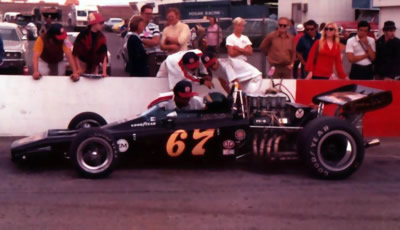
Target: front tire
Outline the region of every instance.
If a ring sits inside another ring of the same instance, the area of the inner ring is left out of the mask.
[[[103,178],[111,174],[117,163],[118,153],[117,145],[111,135],[105,131],[98,128],[94,128],[90,129],[84,129],[78,133],[70,148],[69,154],[74,167],[80,176],[88,178]]]
[[[310,122],[299,135],[298,144],[298,148],[300,155],[315,176],[325,179],[343,179],[351,175],[360,167],[364,157],[364,151],[363,138],[356,128],[348,121],[333,117],[320,117]]]
[[[99,127],[107,124],[106,120],[104,118],[97,114],[92,112],[85,112],[79,114],[72,119],[68,126],[68,129],[73,130],[81,129],[84,128],[88,128]]]

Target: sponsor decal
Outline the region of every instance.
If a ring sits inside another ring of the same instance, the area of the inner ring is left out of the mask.
[[[280,124],[288,124],[288,119],[286,118],[279,118],[278,120]]]
[[[329,175],[329,172],[319,164],[319,160],[316,153],[319,151],[317,148],[319,142],[321,137],[322,136],[327,133],[330,129],[329,126],[325,125],[327,126],[322,127],[322,130],[318,130],[316,134],[317,136],[316,138],[314,135],[310,148],[311,148],[309,152],[311,156],[311,160],[313,167],[315,167],[318,171],[318,172],[327,176]]]
[[[235,150],[233,149],[223,149],[223,154],[224,156],[229,155],[234,155],[235,154]]]
[[[304,110],[302,109],[298,109],[295,113],[295,117],[298,119],[302,118],[304,115]]]
[[[171,157],[177,157],[181,155],[185,150],[187,146],[186,147],[186,143],[185,143],[189,136],[188,132],[182,129],[178,130],[177,130],[173,133],[172,133],[167,142],[166,146],[166,150],[167,154]],[[206,150],[204,147],[208,140],[214,137],[215,129],[209,129],[202,131],[199,130],[201,129],[195,129],[193,133],[192,139],[196,141],[198,139],[198,143],[192,148],[192,155],[196,156],[200,156],[205,154]]]
[[[119,147],[119,152],[124,153],[122,152],[126,152],[129,148],[129,144],[128,141],[127,141],[124,139],[120,139],[117,141],[118,149]]]
[[[144,123],[131,124],[131,127],[140,127],[155,126],[156,124],[156,122],[142,122]]]
[[[235,134],[235,138],[240,141],[244,140],[246,137],[246,132],[242,129],[240,129],[236,131]]]
[[[233,149],[235,146],[235,142],[232,140],[225,140],[223,143],[223,147],[226,149]]]

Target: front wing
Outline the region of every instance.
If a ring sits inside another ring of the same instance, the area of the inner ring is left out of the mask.
[[[54,151],[57,147],[62,146],[69,146],[72,141],[76,135],[78,131],[70,130],[48,130],[48,131],[14,141],[11,145],[11,154],[13,159],[20,159],[39,152],[49,151]]]

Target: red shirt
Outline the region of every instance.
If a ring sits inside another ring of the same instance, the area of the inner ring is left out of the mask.
[[[313,72],[313,76],[316,76],[329,78],[333,73],[333,68],[335,64],[337,73],[341,79],[345,79],[347,75],[344,71],[342,63],[340,45],[338,44],[334,45],[331,50],[326,42],[322,49],[320,49],[317,58],[315,65],[314,62],[316,51],[320,40],[317,40],[312,47],[307,60],[306,71],[309,72]]]

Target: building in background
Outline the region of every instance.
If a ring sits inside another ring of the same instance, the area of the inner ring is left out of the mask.
[[[79,0],[66,0],[64,4],[65,5],[69,6],[74,5],[79,5]]]
[[[278,0],[278,17],[287,17],[293,19],[297,25],[297,23],[302,23],[308,20],[313,19],[318,23],[332,21],[354,21],[355,17],[355,11],[352,7],[352,1],[348,0],[286,0]]]
[[[379,21],[379,28],[382,29],[383,27],[384,22],[389,20],[394,21],[397,27],[398,28],[400,27],[400,16],[399,18],[400,12],[400,1],[398,0],[373,0],[373,6],[376,7],[380,8],[379,16],[380,20]],[[397,29],[396,32],[396,36],[400,38],[400,29]]]

